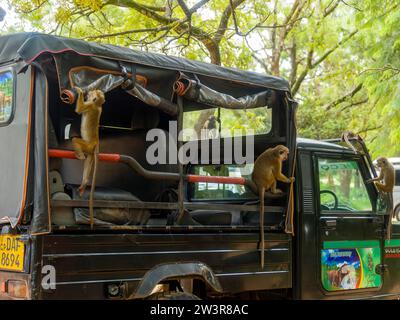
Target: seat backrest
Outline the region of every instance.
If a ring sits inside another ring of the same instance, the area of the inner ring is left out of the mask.
[[[146,159],[146,153],[147,149],[153,142],[146,141],[146,137],[148,130],[158,125],[159,117],[154,115],[153,109],[149,107],[151,111],[138,111],[133,113],[132,124],[132,130],[117,130],[109,128],[102,128],[100,132],[100,144],[99,149],[101,153],[114,153],[127,155],[134,158],[145,168],[151,170],[169,172],[178,172],[178,165],[149,165]],[[130,192],[143,201],[153,201],[157,195],[167,188],[171,186],[171,182],[157,181],[150,181],[138,175],[124,164],[106,163],[99,163],[96,181],[96,186],[119,188]],[[62,161],[61,172],[65,182],[69,184],[80,184],[82,178],[83,162],[74,160],[64,159]],[[72,150],[72,137],[79,136],[80,120],[80,116],[70,124],[68,135],[69,138],[60,143],[60,148]]]

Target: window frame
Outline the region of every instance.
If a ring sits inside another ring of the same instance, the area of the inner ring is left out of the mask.
[[[243,139],[248,136],[258,137],[269,138],[276,136],[278,136],[277,132],[279,129],[276,124],[279,121],[274,119],[279,115],[274,115],[278,113],[277,109],[274,105],[270,106],[265,105],[267,106],[249,109],[242,109],[245,110],[249,110],[256,109],[265,108],[271,112],[271,126],[269,131],[252,135],[248,134],[245,134],[237,136],[220,137],[221,140],[226,139],[242,138]],[[184,109],[183,113],[182,124],[182,128],[185,129],[183,125],[184,123],[184,117],[185,113],[196,111],[200,111],[215,109],[216,112],[219,107],[217,106],[209,106],[200,109],[190,110],[186,110]],[[187,143],[193,141],[209,140],[210,142],[214,138],[209,138],[203,139],[199,136],[197,140],[183,140],[183,143]],[[234,111],[236,109],[232,109],[220,107],[221,109],[232,110]],[[220,129],[223,129],[222,124]]]
[[[5,127],[9,125],[13,122],[15,114],[15,110],[16,92],[16,83],[17,78],[15,70],[13,67],[0,67],[0,74],[6,73],[9,72],[12,74],[13,88],[11,109],[11,113],[9,118],[6,120],[8,121],[0,122],[0,127]]]
[[[195,187],[196,183],[190,183],[192,184],[187,184],[186,191],[186,198],[191,202],[203,202],[226,203],[239,203],[255,201],[259,198],[255,195],[252,196],[254,197],[244,198],[196,198],[194,197],[195,191]],[[188,171],[191,175],[196,173],[194,171],[196,167],[203,166],[201,167],[208,166],[214,166],[218,164],[192,164],[188,166]],[[240,165],[234,164],[223,164],[223,163],[220,165],[233,166],[238,166]],[[253,163],[250,164],[254,165]]]
[[[366,164],[364,160],[361,156],[357,155],[338,154],[326,153],[315,153],[314,156],[315,190],[316,199],[318,211],[319,215],[328,215],[332,214],[343,215],[349,215],[364,214],[371,215],[376,214],[376,194],[372,183],[370,184],[365,184],[365,181],[372,178],[366,169]],[[343,161],[354,161],[357,163],[359,171],[363,179],[364,184],[371,204],[371,210],[365,211],[359,210],[353,211],[331,210],[321,210],[320,187],[320,180],[318,160],[322,158],[323,159],[327,159]]]

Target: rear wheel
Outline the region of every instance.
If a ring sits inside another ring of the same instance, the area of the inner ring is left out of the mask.
[[[147,299],[152,300],[201,300],[200,298],[195,295],[188,293],[184,292],[170,291],[166,291],[168,292],[163,292],[155,293]]]

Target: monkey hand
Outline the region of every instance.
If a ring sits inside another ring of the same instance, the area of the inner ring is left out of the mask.
[[[74,89],[75,90],[76,90],[79,95],[82,95],[83,94],[83,90],[79,87],[75,86]]]
[[[85,189],[85,188],[86,187],[81,185],[78,189],[78,190],[80,197],[82,197],[84,193]]]
[[[367,184],[372,183],[376,180],[373,179],[370,179],[366,181]]]
[[[295,181],[295,178],[294,177],[290,177],[289,179],[288,177],[287,183],[291,183]]]

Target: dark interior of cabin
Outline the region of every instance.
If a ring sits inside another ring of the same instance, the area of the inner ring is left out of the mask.
[[[150,165],[146,160],[146,151],[153,141],[146,141],[146,135],[150,129],[158,128],[168,134],[169,122],[177,118],[146,104],[119,87],[106,93],[100,124],[100,153],[109,153],[127,155],[132,157],[148,170],[164,172],[179,173],[179,166],[175,164],[158,164]],[[177,209],[120,208],[95,208],[95,227],[118,225],[151,227],[184,225],[201,226],[258,226],[259,221],[257,205],[259,199],[250,191],[245,189],[245,196],[229,197],[231,191],[227,191],[228,196],[223,198],[195,199],[196,184],[185,184],[184,191],[185,203],[252,205],[250,212],[244,206],[230,209],[207,209],[185,209],[185,219],[177,222]],[[149,180],[139,175],[124,164],[99,162],[94,200],[130,201],[173,203],[178,202],[178,182],[161,180]],[[54,65],[48,63],[46,73],[48,80],[48,149],[58,149],[73,150],[71,139],[75,136],[79,136],[80,124],[80,115],[74,112],[75,105],[61,102],[59,84]],[[83,161],[69,159],[49,158],[50,200],[81,200],[77,190],[82,178]],[[278,95],[278,102],[272,106],[272,131],[266,135],[255,136],[255,157],[269,147],[286,143],[285,114],[280,106],[283,102],[283,96]],[[54,207],[52,211],[52,224],[62,226],[89,225],[88,208]],[[265,225],[272,229],[279,229],[284,221],[284,211],[288,186],[279,184],[279,188],[284,191],[284,195],[266,198],[266,206],[275,209],[265,213]],[[242,95],[256,92],[262,89],[234,83],[235,90],[231,90],[230,94]],[[213,90],[227,90],[223,80],[213,80]],[[183,172],[198,174],[197,164],[184,165]],[[190,104],[190,111],[201,110],[204,106],[197,104]],[[220,166],[213,166],[214,172],[223,173]],[[288,172],[288,163],[284,164],[284,173]],[[88,199],[89,187],[83,198]],[[155,83],[152,88],[160,87],[160,83]],[[218,185],[216,189],[220,190],[226,187]],[[207,78],[201,78],[203,82],[207,83]],[[149,84],[154,80],[148,79]]]

